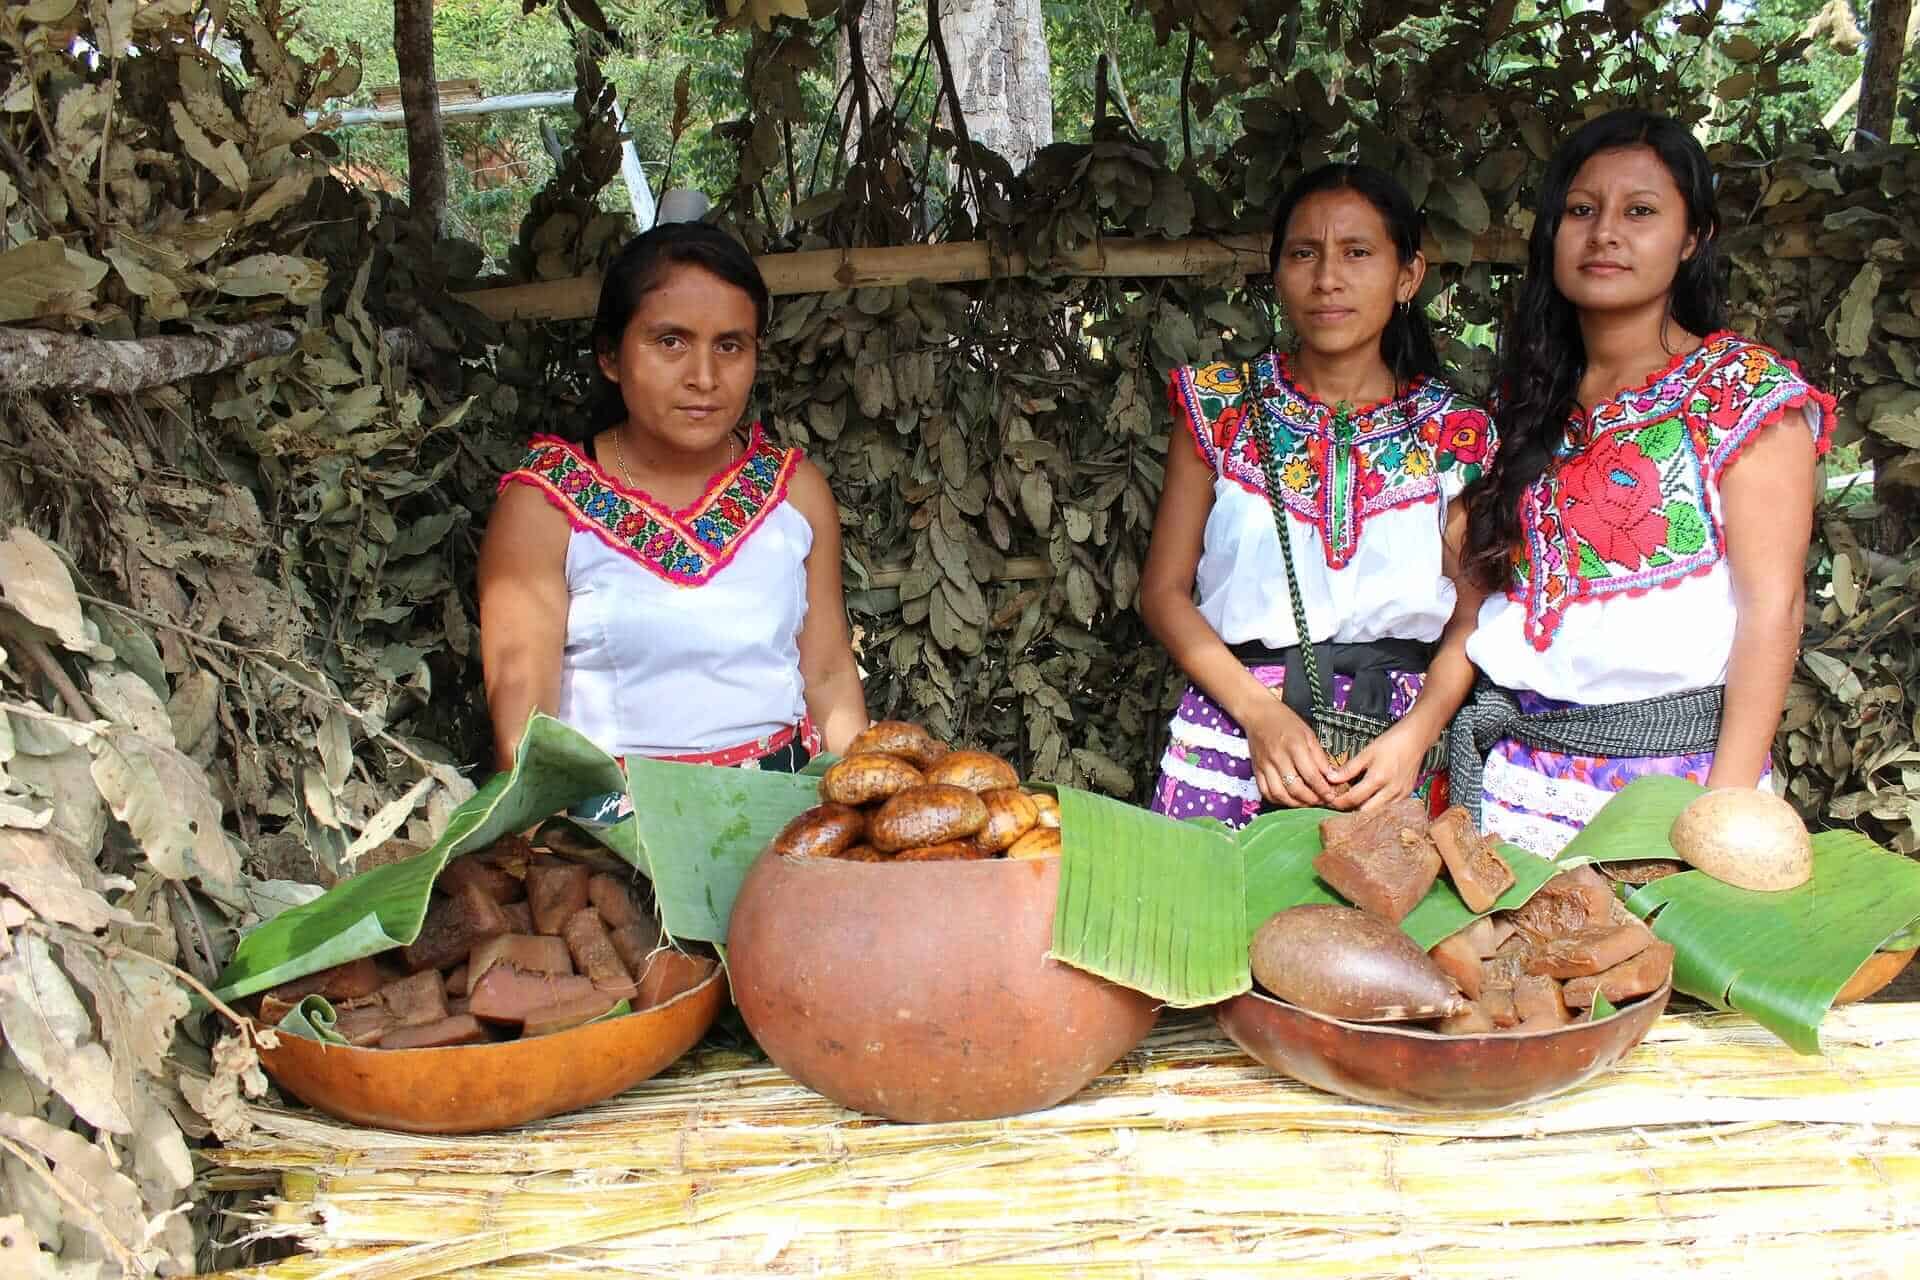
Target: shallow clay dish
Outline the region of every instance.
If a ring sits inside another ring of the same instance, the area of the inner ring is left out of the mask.
[[[1510,1108],[1568,1090],[1613,1065],[1643,1039],[1671,996],[1671,980],[1658,991],[1628,1004],[1601,1021],[1540,1031],[1477,1035],[1447,1035],[1405,1026],[1350,1023],[1310,1012],[1253,991],[1220,1005],[1217,1016],[1224,1031],[1255,1060],[1320,1089],[1361,1101],[1420,1112],[1475,1112]]]
[[[660,1072],[690,1049],[713,1023],[725,996],[724,977],[717,968],[700,985],[656,1007],[545,1036],[481,1045],[405,1050],[388,1050],[332,1045],[281,1031],[277,1048],[260,1050],[261,1061],[283,1089],[320,1111],[357,1124],[422,1133],[458,1134],[504,1129],[582,1107],[614,1095]]]
[[[1153,999],[1048,958],[1059,875],[1059,858],[888,863],[785,857],[768,852],[752,866],[732,907],[727,950],[734,998],[749,1029],[773,1062],[806,1086],[845,1106],[899,1121],[947,1121],[994,1118],[1042,1109],[1066,1100],[1145,1037],[1158,1011]]]

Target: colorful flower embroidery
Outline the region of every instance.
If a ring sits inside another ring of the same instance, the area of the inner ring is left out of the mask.
[[[1296,517],[1319,530],[1328,566],[1338,569],[1350,562],[1367,518],[1418,502],[1438,500],[1442,476],[1463,486],[1477,478],[1495,443],[1488,416],[1439,382],[1421,381],[1399,398],[1355,410],[1331,407],[1301,392],[1289,379],[1284,361],[1267,354],[1248,369],[1223,363],[1176,371],[1169,391],[1176,418],[1183,419],[1202,455],[1215,473],[1258,495],[1266,496],[1262,451],[1269,441],[1278,458],[1282,502]]]
[[[575,446],[551,437],[537,438],[518,468],[501,477],[500,488],[516,482],[535,486],[566,514],[575,529],[588,532],[662,578],[681,585],[698,586],[711,579],[784,498],[788,481],[802,454],[773,446],[756,423],[742,459],[716,476],[706,492],[688,509],[675,512],[642,493],[618,485]]]
[[[1644,592],[1708,570],[1724,556],[1724,537],[1717,508],[1719,476],[1744,445],[1788,408],[1802,407],[1816,436],[1816,449],[1825,452],[1834,422],[1835,400],[1805,383],[1794,366],[1769,349],[1722,331],[1655,377],[1569,422],[1566,441],[1522,502],[1522,545],[1516,550],[1509,596],[1525,604],[1525,632],[1536,649],[1546,650],[1571,604],[1609,594]]]

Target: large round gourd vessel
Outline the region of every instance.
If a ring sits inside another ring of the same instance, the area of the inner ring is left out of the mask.
[[[281,1031],[276,1048],[259,1050],[263,1065],[282,1088],[318,1110],[352,1123],[419,1133],[464,1134],[509,1128],[599,1102],[659,1073],[686,1053],[712,1025],[725,997],[724,978],[717,967],[700,984],[657,1006],[548,1035],[496,1043],[420,1049],[383,1049],[333,1045]]]
[[[1043,1109],[1068,1099],[1145,1037],[1158,1011],[1153,999],[1048,958],[1059,878],[1059,857],[880,863],[781,856],[769,850],[751,868],[733,905],[728,936],[728,964],[735,1001],[751,1033],[775,1064],[813,1090],[844,1106],[894,1120],[922,1122],[988,1119]]]

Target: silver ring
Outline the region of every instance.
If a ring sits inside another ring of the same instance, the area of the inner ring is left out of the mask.
[[[1298,775],[1289,773],[1282,776],[1283,784],[1290,786],[1300,781]]]

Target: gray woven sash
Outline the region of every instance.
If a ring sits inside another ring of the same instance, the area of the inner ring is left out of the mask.
[[[1595,756],[1667,756],[1711,751],[1716,747],[1724,708],[1723,685],[1642,700],[1555,709],[1533,714],[1524,713],[1514,695],[1482,678],[1451,724],[1448,740],[1451,801],[1466,807],[1477,825],[1481,822],[1483,776],[1486,757],[1496,743],[1508,737],[1539,749]]]

